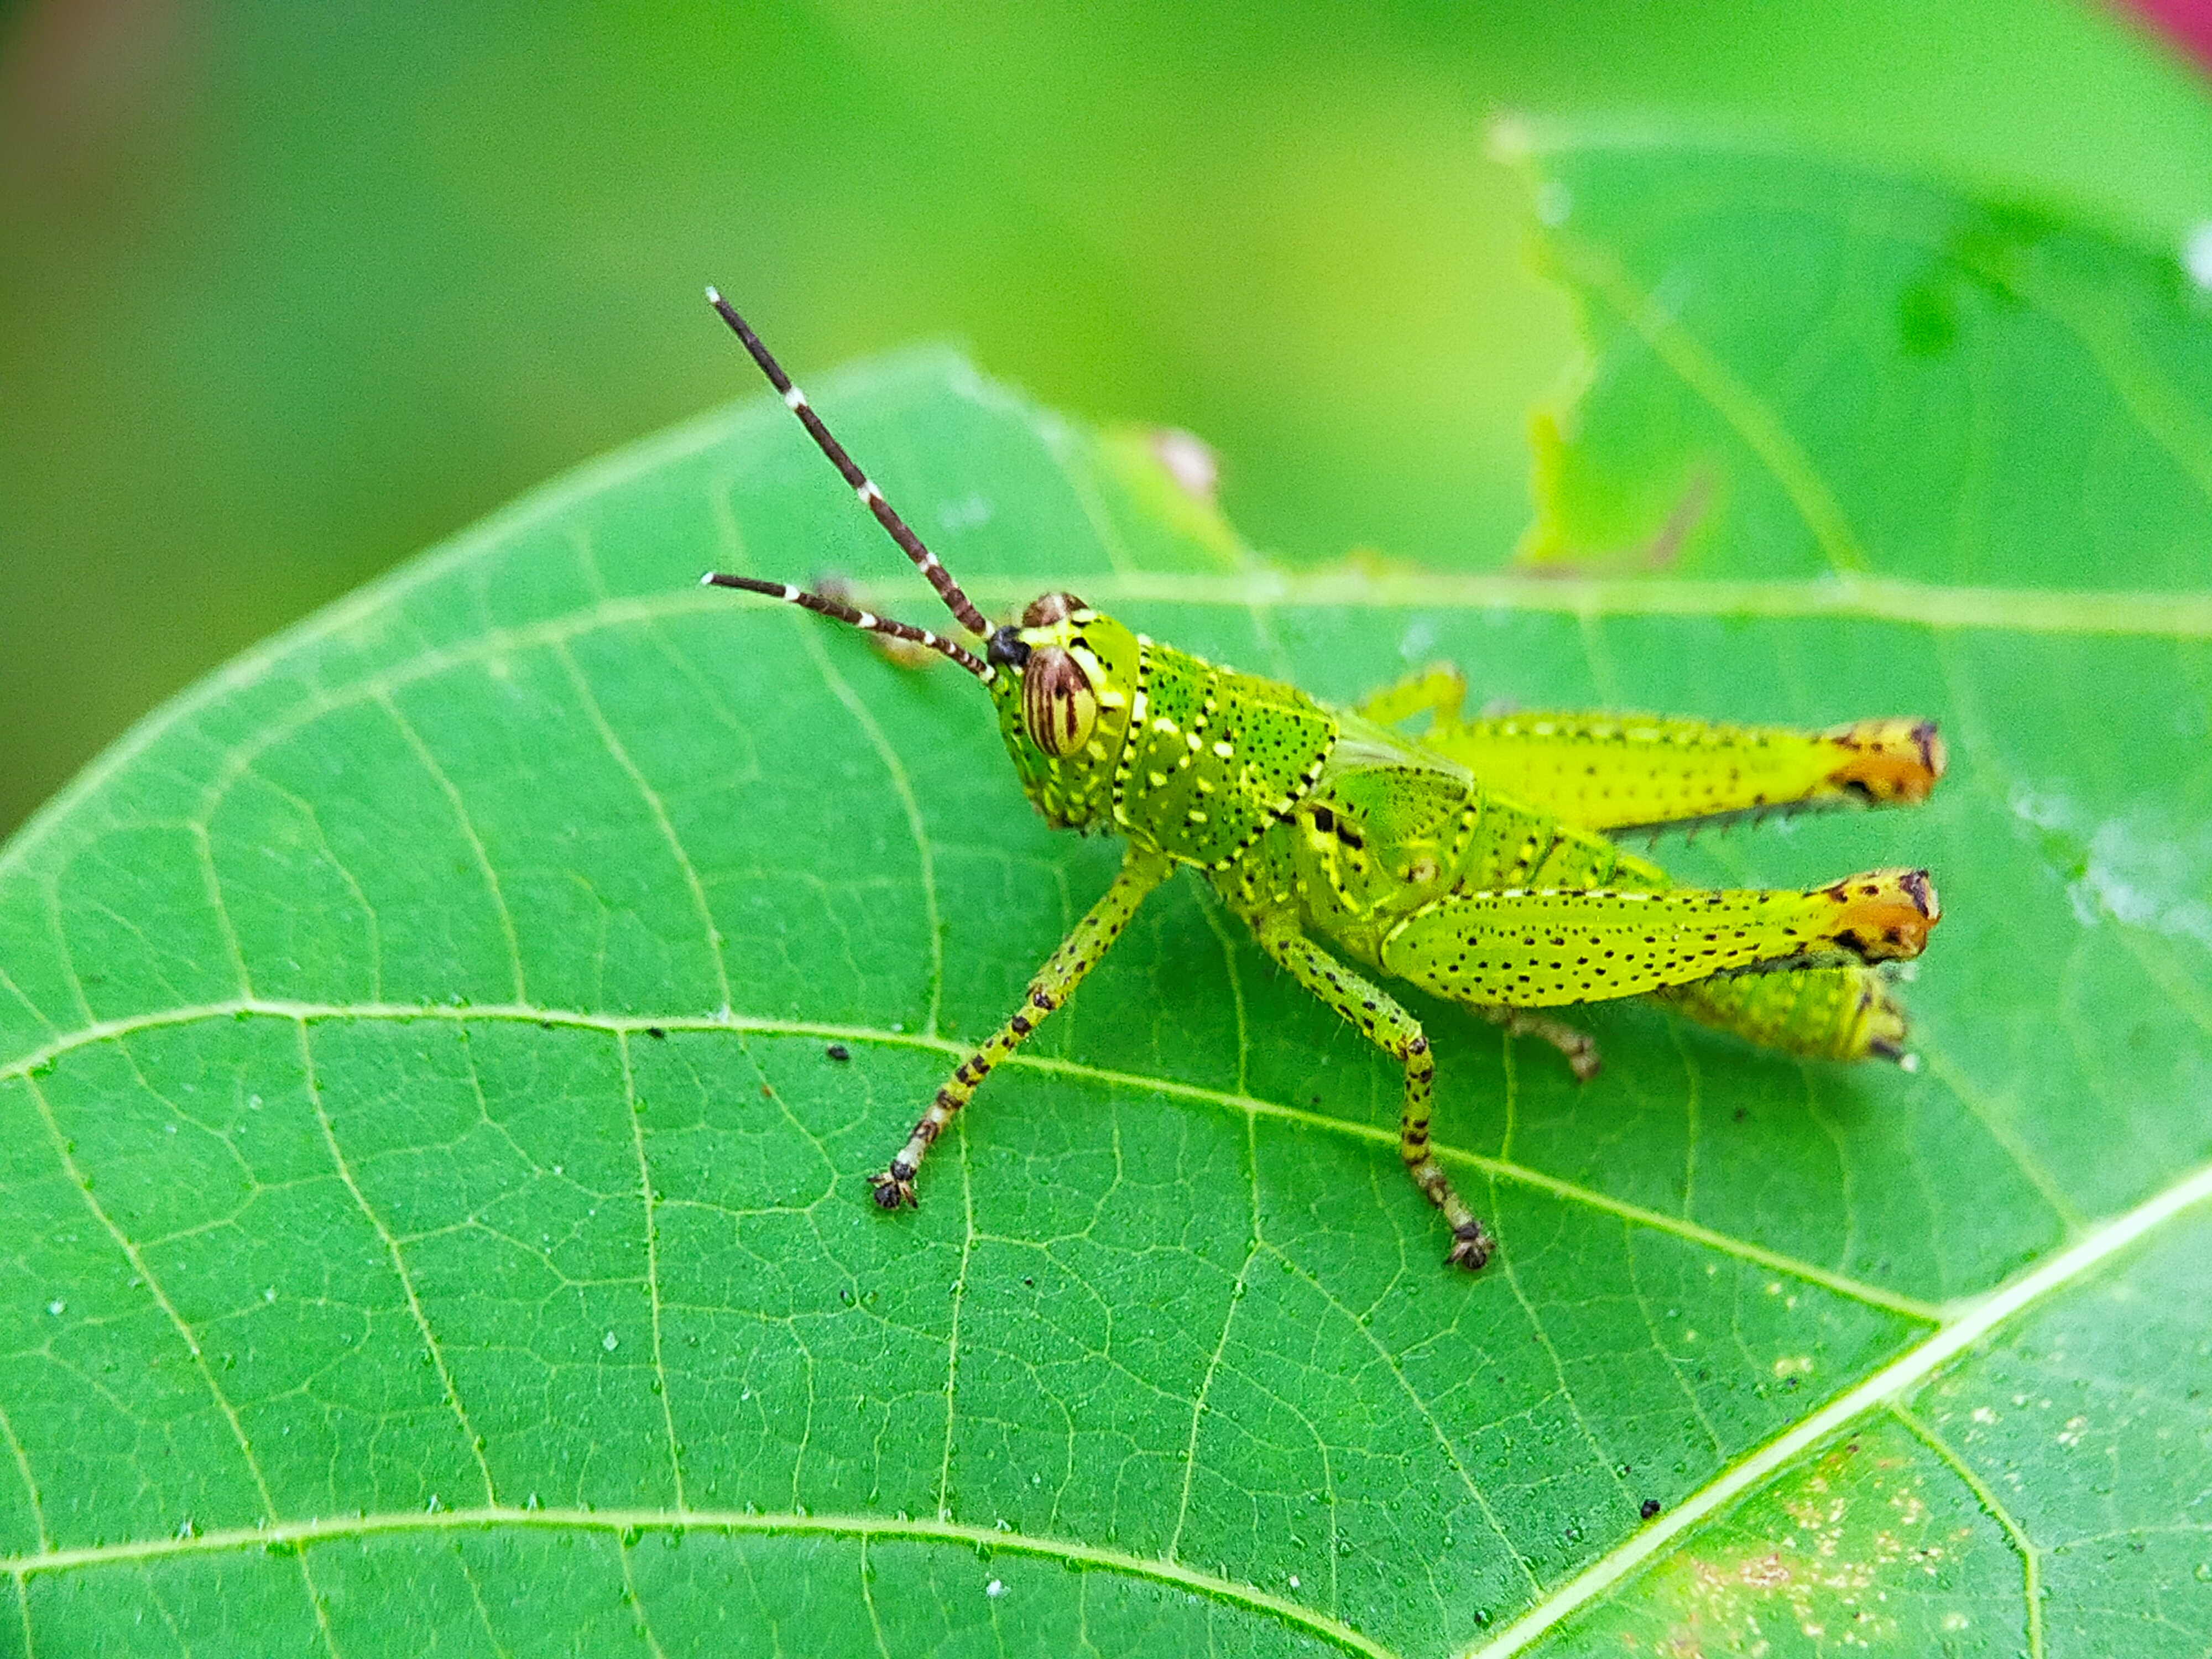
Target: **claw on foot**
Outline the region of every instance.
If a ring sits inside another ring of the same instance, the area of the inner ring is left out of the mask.
[[[1447,1265],[1459,1267],[1471,1272],[1480,1270],[1486,1264],[1495,1243],[1479,1222],[1469,1222],[1466,1227],[1455,1231],[1455,1241],[1447,1257]]]
[[[902,1176],[893,1170],[869,1176],[873,1199],[878,1206],[887,1211],[895,1211],[902,1206],[918,1206],[918,1201],[914,1180],[910,1176]]]

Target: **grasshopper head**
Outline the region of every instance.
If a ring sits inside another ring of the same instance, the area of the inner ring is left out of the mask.
[[[1121,752],[1138,673],[1139,643],[1132,631],[1066,592],[1048,592],[1030,602],[1018,624],[1001,626],[988,635],[986,659],[995,673],[989,685],[999,714],[1001,733],[1025,793],[1053,827],[1087,830],[1101,826],[1111,817],[1113,770]]]
[[[1122,749],[1139,671],[1139,641],[1133,633],[1065,592],[1047,592],[1029,605],[1019,624],[993,628],[951,575],[853,460],[751,329],[720,294],[709,287],[707,298],[857,497],[927,580],[960,626],[987,644],[984,658],[934,632],[859,609],[839,598],[748,575],[709,572],[702,581],[774,598],[877,635],[897,639],[943,656],[985,684],[998,707],[1001,732],[1026,793],[1054,827],[1090,830],[1111,820],[1115,768]]]

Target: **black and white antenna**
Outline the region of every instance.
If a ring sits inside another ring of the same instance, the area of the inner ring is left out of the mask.
[[[946,570],[853,459],[744,320],[712,285],[706,289],[706,298],[742,342],[744,348],[858,497],[930,583],[961,624],[978,638],[988,638],[992,627]],[[864,613],[782,584],[757,583],[747,579],[710,574],[705,582],[767,593],[858,625]],[[984,668],[971,655],[923,630],[874,618],[876,630],[927,643],[976,670]]]
[[[988,684],[995,678],[995,671],[958,644],[919,627],[880,617],[790,584],[724,573],[710,573],[702,578],[702,584],[741,590],[774,598],[871,632],[914,642],[944,655]]]

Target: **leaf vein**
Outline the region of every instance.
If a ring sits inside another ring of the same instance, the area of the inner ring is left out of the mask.
[[[1465,1466],[1457,1448],[1444,1430],[1430,1405],[1411,1382],[1400,1363],[1375,1334],[1369,1322],[1360,1319],[1302,1264],[1296,1262],[1271,1245],[1260,1245],[1303,1281],[1364,1339],[1430,1431],[1455,1474],[1492,1531],[1520,1571],[1533,1592],[1540,1594],[1542,1586],[1531,1565],[1498,1517],[1488,1499]]]
[[[672,1415],[672,1391],[663,1355],[663,1308],[658,1258],[657,1195],[653,1188],[637,1097],[628,1032],[616,1036],[623,1084],[625,1109],[636,1159],[643,1215],[653,1364],[667,1441],[675,1502],[678,1509],[687,1508],[679,1445]]]
[[[897,749],[889,740],[871,710],[835,667],[817,629],[801,627],[800,636],[825,685],[860,727],[883,765],[901,805],[916,851],[921,895],[929,942],[931,973],[924,1034],[933,1037],[939,1030],[944,973],[944,934],[934,861],[918,797]],[[794,611],[791,618],[795,624],[804,620]]]
[[[51,1548],[50,1534],[39,1489],[33,1474],[26,1449],[13,1427],[12,1422],[3,1406],[0,1406],[0,1437],[4,1437],[14,1459],[36,1528],[40,1549]]]
[[[700,925],[719,994],[718,1010],[731,1012],[732,997],[722,940],[697,869],[680,838],[660,796],[637,766],[607,719],[597,696],[564,644],[553,648],[573,684],[586,713],[611,757],[629,778],[651,814],[688,887]]]
[[[1844,510],[1811,459],[1775,410],[1652,295],[1639,289],[1616,261],[1592,246],[1554,232],[1553,244],[1572,277],[1616,310],[1687,386],[1709,405],[1781,487],[1814,537],[1832,571],[1838,575],[1864,574],[1869,566]]]
[[[324,1004],[269,998],[180,1007],[103,1021],[34,1049],[0,1067],[0,1078],[33,1075],[65,1054],[143,1030],[256,1015],[287,1019],[499,1020],[615,1033],[659,1030],[787,1036],[875,1044],[965,1057],[967,1048],[951,1040],[866,1027],[744,1016],[606,1015],[529,1006]],[[1938,1307],[1674,1216],[1649,1209],[1505,1159],[1440,1145],[1439,1156],[1588,1208],[1675,1235],[1695,1243],[1820,1285],[1837,1293],[1932,1325],[1943,1316]],[[1017,1052],[1005,1068],[1067,1077],[1113,1087],[1146,1091],[1362,1139],[1396,1151],[1395,1132],[1276,1103],[1167,1079],[1146,1077],[1041,1054]]]
[[[619,1534],[627,1530],[672,1528],[744,1536],[777,1535],[927,1541],[1050,1559],[1163,1583],[1240,1609],[1261,1613],[1368,1659],[1399,1659],[1394,1651],[1346,1623],[1258,1587],[1203,1572],[1168,1559],[1139,1556],[1085,1542],[925,1518],[902,1519],[865,1514],[814,1514],[602,1508],[572,1510],[499,1507],[430,1512],[369,1513],[214,1530],[192,1535],[87,1546],[0,1559],[0,1569],[21,1583],[36,1574],[410,1533],[447,1534],[502,1526]]]
[[[266,1519],[276,1519],[273,1498],[239,1416],[207,1362],[199,1342],[137,1248],[94,1195],[91,1182],[77,1164],[43,1089],[36,1079],[26,1079],[27,1086],[60,1165],[93,1217],[123,1255],[179,1338],[237,1443],[245,1467],[258,1494]]]
[[[1248,1115],[1246,1122],[1246,1170],[1251,1208],[1251,1232],[1245,1252],[1225,1300],[1221,1333],[1191,1400],[1189,1425],[1183,1457],[1183,1472],[1176,1514],[1164,1553],[1170,1559],[1179,1559],[1179,1542],[1188,1519],[1197,1460],[1198,1442],[1212,1385],[1222,1365],[1237,1309],[1248,1285],[1250,1269],[1263,1247],[1261,1233],[1261,1211],[1254,1120]]]
[[[307,1021],[296,1022],[303,1078],[319,1130],[340,1181],[382,1243],[406,1300],[407,1306],[436,1371],[442,1393],[483,1480],[486,1504],[498,1504],[495,1482],[479,1441],[460,1400],[441,1346],[430,1326],[399,1242],[366,1197],[342,1149],[325,1105],[310,1042]]]
[[[2045,1645],[2042,1622],[2041,1553],[1994,1491],[1943,1437],[1898,1399],[1888,1403],[1889,1413],[1951,1469],[2004,1532],[2021,1559],[2027,1659],[2044,1659]]]
[[[1620,1582],[1649,1559],[1780,1468],[1869,1410],[1886,1407],[2016,1316],[2038,1305],[2185,1210],[2212,1200],[2212,1164],[2207,1164],[2095,1231],[2012,1283],[1980,1298],[1883,1367],[1731,1466],[1661,1518],[1610,1551],[1482,1646],[1465,1650],[1466,1659],[1507,1659],[1528,1650],[1572,1613]]]
[[[516,1002],[526,1003],[529,1000],[518,932],[489,852],[458,788],[429,747],[387,692],[379,691],[376,698],[424,770],[445,797],[488,888],[509,956]]]

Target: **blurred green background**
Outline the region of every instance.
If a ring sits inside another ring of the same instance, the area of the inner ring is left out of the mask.
[[[1751,0],[1356,6],[1298,0],[1231,10],[1162,1],[957,8],[854,1],[695,10],[465,4],[185,6],[173,0],[52,0],[0,8],[0,834],[150,705],[246,644],[572,462],[756,386],[698,295],[710,277],[732,294],[799,374],[919,336],[955,339],[991,371],[1073,412],[1186,425],[1221,452],[1227,510],[1258,545],[1304,561],[1368,545],[1397,556],[1490,564],[1506,556],[1528,514],[1524,411],[1572,362],[1568,307],[1525,269],[1519,183],[1486,154],[1485,126],[1498,112],[1603,112],[1778,137],[2068,206],[2169,246],[2212,214],[2212,101],[2191,67],[2128,17],[2062,0],[1891,0],[1818,7]]]

